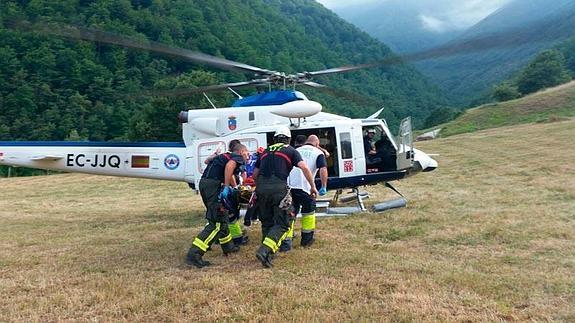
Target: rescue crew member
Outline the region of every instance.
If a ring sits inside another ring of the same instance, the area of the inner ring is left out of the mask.
[[[382,162],[381,158],[377,157],[376,140],[375,141],[376,130],[373,128],[369,128],[364,139],[364,150],[365,154],[366,162],[368,166],[377,164]]]
[[[256,182],[256,192],[257,198],[256,207],[260,218],[262,229],[262,244],[256,253],[256,257],[266,267],[273,267],[272,260],[274,255],[279,249],[282,242],[287,236],[290,226],[290,222],[287,210],[289,206],[286,199],[291,199],[287,184],[287,179],[293,166],[299,166],[310,186],[310,194],[314,197],[318,194],[313,177],[308,167],[298,151],[289,145],[291,134],[290,129],[284,126],[276,130],[274,137],[274,144],[268,147],[256,164],[254,175]]]
[[[297,135],[294,142],[294,148],[296,148],[296,149],[302,146],[306,143],[307,139],[308,138],[304,135]]]
[[[228,225],[228,215],[221,203],[222,200],[228,197],[232,190],[230,184],[232,183],[234,174],[240,166],[244,164],[248,156],[248,150],[243,144],[235,145],[232,153],[226,153],[218,155],[210,162],[202,175],[199,185],[200,194],[203,202],[206,208],[206,218],[209,222],[194,240],[186,258],[186,263],[201,268],[211,264],[207,261],[203,261],[202,257],[217,238],[225,255],[239,251],[239,247],[234,244]]]
[[[230,216],[229,222],[228,226],[233,240],[236,245],[244,245],[248,243],[249,239],[245,234],[240,225],[239,218],[239,209],[237,210],[229,210]],[[243,175],[243,172],[241,168],[238,168],[232,181],[231,186],[236,187]],[[228,150],[226,153],[230,153],[234,150],[235,146],[241,144],[240,140],[234,139],[229,142],[228,146]],[[214,153],[205,159],[204,164],[209,164],[213,159],[220,155],[219,149]],[[236,203],[232,203],[233,205],[238,204]]]
[[[369,128],[367,131],[366,135],[364,138],[364,149],[366,157],[372,157],[372,156],[377,154],[377,151],[375,145],[376,142],[374,136],[375,138],[376,130],[373,128]]]
[[[288,181],[293,201],[293,209],[296,216],[301,211],[302,216],[301,221],[301,245],[305,247],[310,246],[314,241],[315,222],[316,224],[315,213],[316,205],[315,200],[311,195],[310,187],[304,175],[300,169],[294,168],[290,173]],[[327,161],[323,152],[319,149],[320,141],[316,135],[310,135],[304,145],[297,149],[309,168],[314,179],[318,171],[320,175],[321,187],[318,194],[323,197],[327,192],[327,182],[328,178]],[[294,234],[294,230],[295,216],[292,219],[288,236],[283,242],[279,251],[287,251],[291,249],[291,245]]]

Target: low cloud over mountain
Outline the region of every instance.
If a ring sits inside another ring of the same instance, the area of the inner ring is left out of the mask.
[[[458,36],[461,32],[472,26],[510,1],[511,0],[363,0],[355,1],[333,0],[319,0],[319,2],[330,8],[344,18],[388,44],[398,52],[408,52],[420,50],[434,46]]]

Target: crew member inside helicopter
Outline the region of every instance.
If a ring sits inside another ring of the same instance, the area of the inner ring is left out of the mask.
[[[381,163],[382,159],[378,157],[378,153],[376,147],[376,137],[375,139],[376,132],[375,128],[368,128],[364,137],[364,148],[366,161],[368,168],[372,168],[369,166],[374,166]]]
[[[391,171],[396,169],[396,154],[395,149],[392,143],[385,133],[379,128],[371,127],[366,130],[366,134],[364,137],[364,148],[367,167],[368,172],[372,172]],[[378,136],[378,130],[382,133]],[[377,137],[381,137],[379,141]]]

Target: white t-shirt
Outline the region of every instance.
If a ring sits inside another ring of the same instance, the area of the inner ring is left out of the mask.
[[[305,161],[311,172],[313,177],[315,178],[317,172],[320,167],[325,167],[326,165],[325,156],[321,150],[311,145],[306,144],[296,149]],[[288,180],[288,184],[290,188],[295,189],[301,189],[309,194],[311,187],[307,181],[302,171],[298,167],[294,167],[290,173]]]

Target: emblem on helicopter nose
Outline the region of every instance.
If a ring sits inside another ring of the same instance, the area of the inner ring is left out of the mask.
[[[229,130],[233,131],[234,130],[237,128],[237,121],[235,116],[229,116],[228,121],[228,126]]]
[[[166,156],[164,160],[164,164],[167,169],[171,170],[175,170],[179,166],[180,162],[179,158],[177,155],[171,154],[167,156]]]

